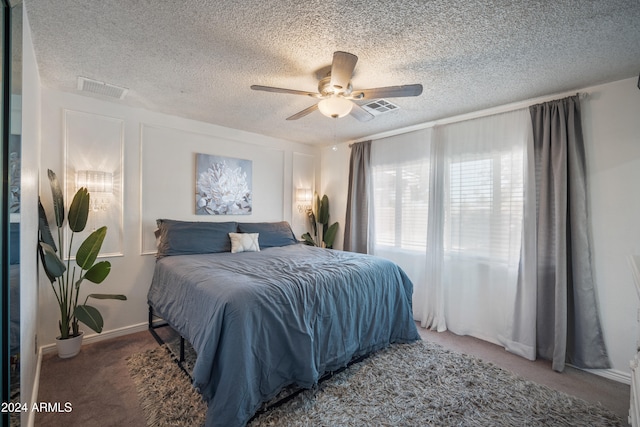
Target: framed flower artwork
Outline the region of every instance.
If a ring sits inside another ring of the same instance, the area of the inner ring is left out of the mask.
[[[196,192],[195,211],[197,215],[247,215],[252,213],[252,161],[248,160],[227,157],[196,153]]]

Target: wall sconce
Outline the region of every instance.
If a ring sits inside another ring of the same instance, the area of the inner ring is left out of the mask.
[[[91,196],[90,207],[93,211],[106,210],[110,204],[109,195],[113,194],[113,174],[108,172],[84,170],[76,171],[76,188],[86,187]]]
[[[298,212],[302,213],[307,211],[311,209],[311,204],[313,193],[311,189],[305,188],[297,188],[296,191],[296,197]]]

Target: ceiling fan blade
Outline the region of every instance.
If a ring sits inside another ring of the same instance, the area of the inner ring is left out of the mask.
[[[350,96],[350,98],[357,99],[390,98],[397,97],[406,97],[417,96],[421,94],[423,89],[422,84],[410,84],[412,85],[407,85],[384,87],[358,90],[354,90]]]
[[[351,110],[350,114],[358,120],[362,122],[365,122],[370,120],[374,118],[374,115],[364,109],[360,106],[357,104],[355,102]]]
[[[281,88],[266,86],[256,85],[252,85],[250,88],[253,90],[265,91],[267,92],[282,93],[308,96],[315,97],[319,97],[320,95],[319,93],[303,91],[290,89]]]
[[[330,84],[338,93],[346,90],[352,77],[358,57],[349,53],[340,51],[336,51],[333,56],[333,60],[331,70],[331,77]]]
[[[289,117],[285,120],[296,120],[309,114],[318,109],[318,105],[317,103],[313,105]]]

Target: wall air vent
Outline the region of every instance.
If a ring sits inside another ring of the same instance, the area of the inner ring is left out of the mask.
[[[120,87],[106,83],[98,81],[83,77],[78,77],[78,84],[77,86],[78,90],[88,92],[105,96],[118,99],[123,99],[128,92],[127,88]]]
[[[378,99],[380,100],[372,101],[361,106],[367,111],[375,115],[379,115],[387,112],[399,109],[398,106],[384,99]]]

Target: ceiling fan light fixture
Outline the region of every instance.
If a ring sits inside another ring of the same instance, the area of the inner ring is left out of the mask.
[[[318,104],[318,108],[322,114],[327,117],[334,118],[341,118],[349,114],[353,106],[352,102],[342,97],[334,96],[321,100]]]
[[[354,93],[351,80],[358,57],[347,52],[337,51],[334,53],[330,71],[318,81],[318,89],[317,93],[291,89],[258,85],[252,85],[250,89],[271,92],[309,96],[320,100],[320,101],[289,117],[285,120],[296,120],[318,110],[326,117],[335,118],[340,118],[350,114],[358,121],[363,122],[371,120],[375,115],[366,110],[358,103],[352,101],[357,100],[390,97],[398,97],[417,96],[421,94],[423,89],[421,84],[416,84],[382,87],[358,90]],[[385,106],[385,111],[398,107],[389,103]]]

